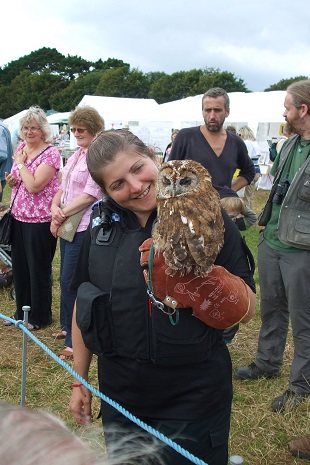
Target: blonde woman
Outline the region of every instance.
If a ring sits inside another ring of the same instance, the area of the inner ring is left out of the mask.
[[[38,330],[52,323],[52,262],[56,248],[57,239],[50,232],[52,200],[59,186],[60,153],[52,144],[53,140],[51,130],[44,111],[36,106],[30,108],[20,120],[19,125],[19,134],[23,140],[18,146],[14,156],[14,161],[11,172],[6,174],[6,182],[12,189],[11,201],[15,198],[12,210],[12,227],[11,250],[13,274],[16,294],[16,312],[12,318],[20,320],[24,318],[22,306],[30,306],[28,330]],[[8,326],[12,324],[10,320],[4,320],[3,325]]]

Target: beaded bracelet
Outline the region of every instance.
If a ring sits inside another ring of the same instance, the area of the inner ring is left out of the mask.
[[[76,387],[80,388],[81,391],[84,397],[86,397],[86,395],[83,391],[82,388],[83,384],[81,383],[75,383],[71,384],[70,388],[72,389]]]

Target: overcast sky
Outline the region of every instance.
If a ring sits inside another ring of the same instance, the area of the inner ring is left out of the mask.
[[[168,74],[178,71],[211,67],[229,71],[244,80],[246,86],[253,91],[261,91],[282,79],[303,75],[310,77],[310,10],[306,0],[223,0],[219,1],[201,0],[63,0],[6,0],[2,5],[0,67],[43,47],[55,48],[64,55],[77,55],[89,61],[112,58],[120,59],[143,72],[162,71]]]

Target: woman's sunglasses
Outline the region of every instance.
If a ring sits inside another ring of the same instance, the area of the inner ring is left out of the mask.
[[[70,128],[71,133],[75,134],[73,133],[78,132],[78,134],[82,134],[83,133],[88,129],[84,128]]]

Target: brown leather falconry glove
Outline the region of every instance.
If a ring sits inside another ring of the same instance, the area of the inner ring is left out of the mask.
[[[223,267],[215,265],[206,277],[196,276],[193,271],[181,277],[179,272],[174,276],[167,275],[165,271],[167,267],[162,253],[155,253],[152,245],[153,239],[149,238],[138,248],[141,253],[140,265],[144,268],[144,276],[151,296],[152,294],[165,305],[173,309],[180,308],[192,308],[194,316],[198,318],[209,326],[218,329],[226,329],[240,322],[249,311],[249,298],[247,286],[241,278],[234,275],[229,272]]]

